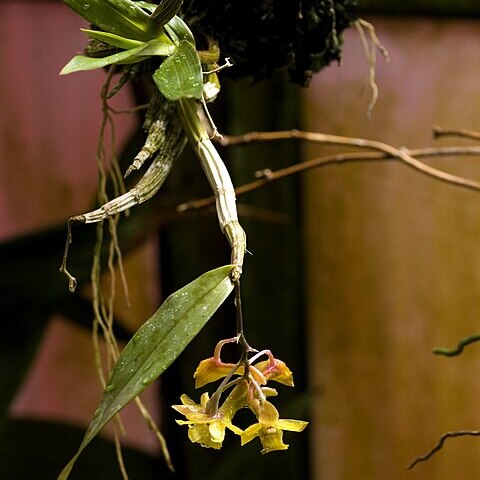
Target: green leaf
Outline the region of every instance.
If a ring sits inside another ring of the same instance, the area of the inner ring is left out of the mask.
[[[195,46],[195,40],[193,34],[187,24],[178,16],[174,16],[168,23],[164,25],[165,29],[174,43],[179,44],[182,40],[186,40],[194,46]]]
[[[114,54],[106,57],[98,58],[89,57],[82,55],[78,55],[72,58],[63,68],[60,72],[60,75],[64,75],[80,71],[87,71],[105,67],[109,65],[116,64],[133,63],[141,61],[145,59],[145,57],[139,57],[139,54],[143,47],[141,46]]]
[[[162,27],[146,12],[134,2],[130,0],[64,0],[67,5],[78,14],[102,30],[127,38],[143,41],[147,41],[155,38],[162,32]]]
[[[141,51],[140,55],[144,57],[151,56],[170,56],[175,52],[177,48],[170,40],[166,35],[163,35],[159,38],[151,41],[147,43]]]
[[[166,56],[170,55],[174,52],[175,48],[167,39],[162,38],[143,43],[138,47],[132,48],[106,57],[98,58],[89,57],[82,55],[77,55],[70,60],[61,71],[60,74],[64,75],[80,71],[85,71],[92,70],[115,64],[128,64],[143,61],[148,57],[156,55],[161,56]]]
[[[229,276],[233,266],[227,265],[205,273],[192,282],[168,297],[157,311],[137,332],[122,352],[111,373],[102,398],[98,407],[76,454],[59,475],[58,480],[66,480],[79,455],[110,419],[166,370],[200,331],[234,288]]]
[[[112,46],[120,48],[125,50],[138,47],[144,45],[144,42],[136,40],[129,39],[121,36],[110,33],[97,30],[81,29],[84,32],[90,37],[105,43]]]
[[[163,26],[173,18],[178,12],[184,0],[161,0],[157,7],[151,15],[159,25]]]
[[[203,81],[201,65],[196,50],[189,41],[182,40],[174,54],[164,60],[153,76],[153,78],[161,93],[169,100],[174,101],[183,98],[193,98],[200,99],[203,91],[202,79]]]
[[[158,6],[157,4],[152,3],[144,1],[138,0],[135,3],[143,9],[146,10],[150,12],[150,14],[153,13]]]

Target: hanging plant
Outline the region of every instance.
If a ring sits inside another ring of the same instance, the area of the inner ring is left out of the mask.
[[[220,137],[206,106],[220,93],[220,75],[265,77],[280,67],[288,67],[292,80],[305,86],[313,72],[339,57],[341,32],[354,18],[351,1],[290,2],[287,8],[283,2],[252,2],[242,3],[189,1],[182,6],[182,0],[164,0],[158,5],[142,1],[120,0],[65,0],[68,6],[91,23],[91,28],[83,29],[89,40],[84,54],[73,57],[62,70],[62,75],[107,67],[107,80],[102,93],[104,109],[104,126],[110,122],[108,101],[130,78],[141,77],[150,85],[150,100],[145,117],[146,141],[125,172],[125,177],[150,162],[134,187],[122,193],[123,183],[115,165],[112,174],[119,195],[112,199],[106,197],[104,159],[100,157],[101,177],[99,196],[101,206],[95,210],[70,218],[67,242],[61,270],[68,278],[71,292],[76,289],[76,278],[67,268],[68,252],[72,237],[72,223],[99,223],[92,276],[95,315],[94,330],[101,329],[107,342],[110,362],[114,365],[107,380],[98,369],[105,386],[103,396],[78,451],[61,473],[58,479],[66,479],[79,455],[105,424],[135,398],[148,423],[153,421],[137,396],[174,361],[231,293],[235,289],[236,337],[219,342],[212,357],[201,362],[195,374],[198,387],[223,379],[212,395],[204,392],[199,404],[184,395],[174,408],[187,419],[177,422],[187,425],[190,440],[207,447],[220,448],[227,428],[240,436],[242,445],[258,437],[265,453],[289,447],[283,441],[283,431],[302,431],[308,422],[281,419],[278,411],[268,398],[278,393],[266,383],[273,380],[293,387],[293,377],[288,367],[268,350],[257,351],[248,344],[243,327],[240,283],[246,246],[246,235],[238,220],[234,188],[228,172],[212,141],[212,137]],[[122,259],[116,235],[118,214],[150,199],[161,187],[187,142],[196,154],[214,194],[219,226],[231,246],[231,264],[205,273],[169,297],[120,352],[113,334],[111,316],[100,292],[100,261],[104,221],[108,221],[111,240],[109,264]],[[240,345],[241,356],[235,364],[224,363],[219,356],[222,348],[227,342]],[[247,406],[256,420],[244,431],[233,423],[236,411]],[[171,462],[164,439],[156,428],[168,466]],[[111,89],[110,84],[115,72],[122,75],[118,84]],[[313,43],[312,38],[319,35],[323,41]],[[105,154],[102,143],[98,152]],[[206,126],[199,113],[208,120]]]

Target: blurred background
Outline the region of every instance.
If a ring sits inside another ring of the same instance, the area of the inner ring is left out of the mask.
[[[166,471],[151,433],[133,408],[124,412],[127,469],[132,478],[202,479],[267,477],[337,480],[477,478],[480,467],[480,442],[474,438],[452,439],[436,457],[408,472],[405,467],[417,456],[428,451],[445,431],[479,428],[478,412],[480,351],[474,344],[456,359],[433,356],[432,347],[455,345],[459,339],[477,332],[480,306],[479,195],[432,180],[393,162],[335,165],[282,180],[239,199],[239,210],[253,256],[247,258],[243,286],[246,327],[250,344],[270,350],[289,365],[295,374],[296,389],[279,388],[278,407],[283,417],[311,420],[304,434],[285,434],[290,450],[261,457],[256,442],[241,448],[234,440],[217,453],[189,443],[185,429],[176,425],[171,407],[183,392],[196,397],[192,376],[198,361],[211,355],[218,339],[232,336],[233,309],[226,305],[144,398],[165,432],[177,470],[175,476]],[[0,479],[54,478],[74,452],[101,395],[91,345],[88,277],[95,227],[75,227],[71,265],[84,283],[73,297],[59,271],[68,217],[89,210],[95,204],[97,173],[95,155],[101,118],[100,90],[105,73],[94,72],[58,77],[59,69],[84,46],[83,22],[59,0],[0,0],[0,300],[2,324],[0,339]],[[464,140],[432,140],[432,125],[480,130],[478,79],[480,68],[477,2],[412,1],[387,5],[372,1],[360,3],[360,14],[373,24],[392,61],[377,60],[378,103],[368,120],[367,65],[358,34],[353,27],[345,33],[342,66],[333,65],[316,74],[309,89],[294,88],[281,73],[267,82],[227,81],[213,113],[219,129],[226,133],[297,128],[372,139],[410,148],[434,145],[469,144]],[[228,261],[228,248],[211,210],[179,217],[175,205],[210,193],[200,168],[187,148],[161,193],[131,217],[138,221],[125,234],[125,261],[133,305],[129,310],[120,294],[115,308],[119,336],[125,339],[154,312],[163,298],[202,273]],[[234,147],[222,151],[237,186],[253,179],[256,170],[278,168],[332,152],[330,148],[292,142]],[[72,479],[120,478],[109,429],[88,449],[72,474]],[[126,163],[141,140],[139,116],[116,115],[116,152]],[[433,166],[470,178],[480,178],[476,157],[428,160]],[[112,103],[118,111],[139,104],[137,93],[126,87]]]

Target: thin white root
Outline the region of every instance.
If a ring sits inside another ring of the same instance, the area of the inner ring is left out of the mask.
[[[359,35],[367,62],[368,68],[368,83],[372,92],[372,96],[367,109],[367,115],[370,119],[374,108],[374,107],[378,99],[379,91],[376,82],[376,50],[378,49],[386,62],[391,61],[387,50],[381,43],[376,33],[375,28],[372,24],[362,19],[359,19],[354,23]],[[365,29],[368,33],[369,41],[365,33]]]
[[[77,284],[76,278],[67,270],[67,260],[70,246],[72,239],[71,227],[73,222],[86,223],[96,223],[122,212],[134,206],[142,203],[146,201],[156,194],[163,184],[171,169],[175,158],[174,156],[169,156],[159,153],[154,159],[144,175],[137,184],[137,185],[124,194],[106,203],[99,208],[81,215],[70,218],[68,222],[68,230],[66,243],[60,271],[67,276],[69,283],[69,289],[72,293],[75,291]],[[178,142],[185,143],[185,137],[180,137]]]

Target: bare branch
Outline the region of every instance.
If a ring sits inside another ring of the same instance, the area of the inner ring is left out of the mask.
[[[472,130],[466,129],[445,129],[439,126],[435,125],[432,127],[434,139],[443,136],[453,136],[466,138],[471,139],[478,141],[480,140],[480,132]]]
[[[424,455],[417,457],[408,467],[408,469],[412,469],[416,464],[427,460],[431,458],[437,452],[442,449],[444,444],[447,439],[465,436],[480,436],[480,431],[472,430],[463,430],[461,431],[447,432],[442,435],[439,441],[435,447],[431,451]]]
[[[223,145],[231,145],[256,141],[267,141],[294,138],[318,143],[358,147],[382,152],[401,161],[410,167],[424,174],[445,182],[478,191],[480,187],[480,183],[442,171],[424,164],[412,156],[406,148],[397,148],[382,142],[357,138],[294,130],[289,131],[267,132],[253,132],[243,135],[229,137],[225,137],[219,142]]]
[[[336,154],[316,158],[274,171],[269,169],[257,172],[256,175],[258,179],[236,188],[235,192],[237,196],[245,194],[258,189],[271,182],[311,169],[323,167],[334,164],[340,164],[350,162],[358,162],[381,161],[396,159],[394,156],[384,152],[348,152],[350,153]],[[426,157],[480,155],[480,147],[445,147],[441,148],[426,148],[405,151],[412,157]],[[182,212],[204,208],[212,205],[215,201],[215,197],[212,196],[201,199],[189,201],[178,206],[177,211]],[[257,132],[253,132],[248,134],[236,137],[232,137],[224,136],[220,143],[228,145],[235,145],[252,141],[256,141]],[[271,137],[275,136],[278,132],[271,132]],[[475,190],[480,190],[480,184],[477,184]]]
[[[465,347],[473,343],[480,341],[480,334],[476,334],[465,338],[461,339],[456,347],[452,349],[442,348],[434,348],[433,351],[434,354],[447,356],[449,357],[456,356],[460,355],[463,351]]]

